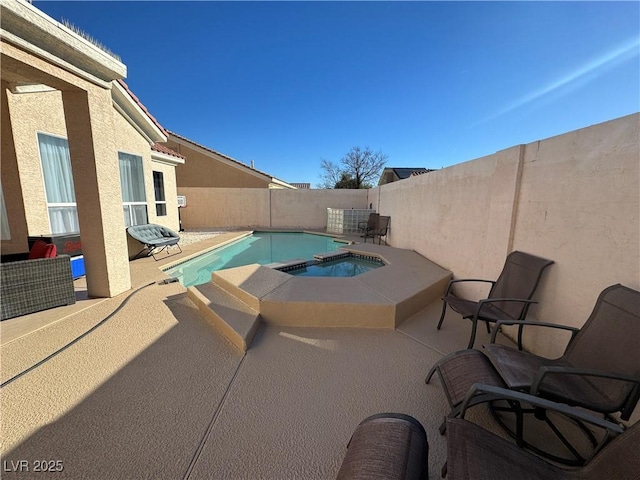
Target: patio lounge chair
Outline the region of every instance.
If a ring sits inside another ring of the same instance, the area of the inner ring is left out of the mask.
[[[390,220],[390,216],[379,216],[378,221],[375,227],[371,230],[370,230],[368,234],[364,236],[365,240],[365,244],[367,238],[372,238],[374,244],[377,236],[379,240],[379,244],[381,244],[381,237],[386,236],[388,232]]]
[[[489,332],[489,324],[502,319],[524,321],[530,305],[537,302],[531,299],[538,285],[544,270],[555,262],[519,251],[514,251],[507,256],[502,272],[496,281],[480,279],[464,279],[450,280],[443,301],[442,312],[437,327],[439,331],[444,320],[447,304],[464,318],[472,320],[472,328],[470,340],[467,348],[472,348],[475,341],[478,320],[485,321]],[[486,282],[492,285],[487,298],[477,301],[468,300],[455,295],[450,291],[454,285],[463,282]],[[519,329],[518,336],[518,345],[522,345],[522,333]]]
[[[368,417],[357,426],[347,446],[347,452],[337,476],[337,480],[426,480],[428,476],[428,444],[425,430],[418,420],[408,415],[395,413],[382,413]]]
[[[578,409],[524,394],[498,388],[478,385],[468,396],[467,403],[477,394],[488,396],[494,399],[500,398],[512,401],[523,402],[587,423],[594,429],[604,432],[602,439],[585,465],[577,468],[560,467],[541,458],[465,419],[466,403],[462,410],[461,418],[447,419],[447,463],[444,469],[449,480],[492,480],[502,478],[524,480],[554,479],[561,480],[600,480],[604,479],[633,480],[640,478],[640,456],[637,451],[637,447],[640,442],[640,421],[625,431],[618,425]]]
[[[501,326],[516,323],[512,321],[498,321],[492,335],[491,343],[484,346],[484,352],[508,388],[515,390],[527,391],[534,395],[580,407],[603,414],[613,421],[611,414],[618,413],[623,421],[629,419],[640,398],[640,355],[638,349],[638,340],[640,336],[640,292],[618,284],[604,289],[599,296],[591,314],[581,329],[557,324],[536,322],[518,322],[523,327],[541,327],[567,330],[573,333],[563,355],[557,359],[547,359],[512,347],[495,344],[496,335]]]
[[[127,232],[130,236],[144,245],[143,249],[134,256],[133,259],[139,258],[141,256],[152,256],[157,261],[156,255],[164,250],[168,252],[169,247],[175,246],[180,250],[175,254],[183,252],[179,244],[180,236],[172,230],[164,226],[153,224],[145,224],[128,227]]]
[[[362,233],[361,237],[364,238],[366,243],[366,238],[372,238],[371,232],[374,231],[378,224],[378,220],[380,215],[377,213],[371,212],[368,219],[366,222],[359,222],[358,228]]]

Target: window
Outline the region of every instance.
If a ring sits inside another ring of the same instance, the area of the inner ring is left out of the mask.
[[[2,187],[0,183],[0,217],[1,229],[0,240],[10,240],[11,237],[7,213]]]
[[[77,214],[77,209],[69,150],[68,141],[64,138],[38,133],[38,138],[48,209],[51,234],[79,233],[79,224]]]
[[[155,194],[156,208],[156,216],[166,216],[167,214],[164,185],[163,172],[153,171],[154,190]]]
[[[143,169],[142,164],[142,157],[120,152],[118,153],[119,161],[120,175],[125,225],[130,226],[148,223],[146,197],[145,193]]]

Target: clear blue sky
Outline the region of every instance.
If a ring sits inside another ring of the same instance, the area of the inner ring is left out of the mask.
[[[72,2],[34,1],[34,5],[57,20],[65,18],[119,55],[128,68],[127,84],[164,127],[257,168],[285,181],[319,183],[321,158],[337,161],[353,146],[368,146],[389,156],[387,166],[439,168],[477,158],[522,143],[538,140],[640,111],[640,4],[636,2],[353,2]]]

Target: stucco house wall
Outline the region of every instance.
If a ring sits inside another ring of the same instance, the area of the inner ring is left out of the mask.
[[[16,94],[8,93],[9,110],[12,117],[12,125],[16,154],[18,159],[19,179],[22,188],[25,213],[29,235],[33,236],[50,234],[50,229],[43,175],[38,143],[37,134],[42,133],[66,138],[66,134],[61,91],[42,93],[30,93]]]
[[[67,138],[61,91],[52,92],[8,94],[9,111],[12,117],[12,127],[22,190],[28,235],[33,236],[47,235],[51,233],[37,134],[42,133]],[[152,152],[148,141],[118,112],[113,110],[114,139],[117,151],[136,155],[142,157],[145,186],[145,193],[149,223],[156,223],[164,225],[175,230],[179,230],[175,166],[152,160]],[[167,216],[156,216],[153,170],[163,172],[167,212]],[[128,239],[130,255],[135,255],[139,250],[139,244]],[[4,253],[11,253],[9,246],[5,249],[3,244]],[[121,194],[116,201],[122,203]],[[113,160],[116,165],[118,161],[117,155]],[[20,251],[24,251],[24,245],[20,245]]]
[[[73,175],[79,225],[84,254],[88,295],[96,297],[110,297],[126,291],[131,287],[119,170],[118,151],[140,154],[144,160],[146,191],[149,219],[161,223],[155,215],[151,145],[167,139],[163,130],[121,81],[126,75],[126,66],[114,57],[23,0],[0,2],[3,32],[0,44],[2,96],[2,187],[12,238],[2,240],[2,253],[24,252],[28,249],[27,236],[50,233],[45,192],[37,140],[37,131],[67,137]],[[177,201],[172,169],[164,167],[168,225],[177,228]],[[183,163],[185,158],[178,156],[166,161],[167,165]],[[49,86],[55,92],[33,93],[39,86]]]

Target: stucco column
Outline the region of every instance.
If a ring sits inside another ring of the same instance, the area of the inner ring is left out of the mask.
[[[97,87],[87,91],[79,90],[63,91],[63,100],[81,236],[89,296],[97,297],[112,297],[131,288],[127,243],[123,212],[118,159],[114,138],[113,106],[110,91]]]
[[[1,148],[0,153],[1,163],[0,175],[2,179],[2,186],[11,236],[10,240],[1,241],[2,253],[19,253],[28,251],[28,244],[27,240],[28,232],[23,198],[23,194],[18,165],[7,93],[8,83],[0,82],[1,95],[0,134]]]

